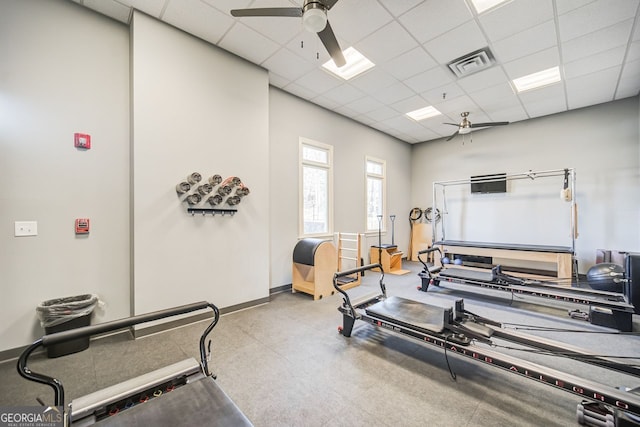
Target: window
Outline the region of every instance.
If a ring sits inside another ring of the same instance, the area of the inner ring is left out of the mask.
[[[385,192],[386,184],[386,163],[382,160],[366,157],[366,189],[367,211],[367,232],[378,231],[380,224],[385,232],[385,220],[379,221],[379,215],[384,219],[386,208],[386,196]]]
[[[332,176],[333,178],[332,161],[333,147],[300,137],[300,222],[299,227],[301,236],[317,236],[333,234],[333,205],[332,201],[333,197]]]

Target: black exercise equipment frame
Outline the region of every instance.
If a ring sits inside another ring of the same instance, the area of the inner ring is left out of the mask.
[[[205,349],[205,342],[207,337],[219,321],[220,313],[218,308],[212,303],[204,301],[173,308],[116,320],[47,335],[37,340],[25,349],[20,356],[17,365],[18,372],[24,379],[51,386],[54,391],[54,406],[65,406],[64,388],[61,381],[55,378],[32,371],[27,367],[27,361],[33,352],[39,348],[70,341],[74,339],[90,337],[95,335],[124,329],[139,324],[188,313],[209,308],[213,310],[213,319],[200,337],[199,346],[202,370],[204,374],[215,379],[215,375],[209,373],[207,349]],[[209,353],[211,341],[209,341]]]
[[[343,305],[337,309],[343,316],[343,325],[338,328],[340,334],[346,337],[350,337],[356,320],[361,320],[376,326],[404,335],[475,361],[494,366],[574,394],[593,402],[604,404],[635,417],[640,417],[640,396],[567,373],[520,359],[491,349],[478,346],[476,342],[491,344],[490,336],[477,332],[487,327],[496,327],[493,331],[494,336],[536,348],[552,351],[562,351],[563,355],[573,355],[578,358],[582,355],[589,355],[586,351],[549,340],[518,333],[504,331],[498,328],[501,324],[490,319],[483,318],[466,311],[462,300],[458,300],[453,308],[445,309],[445,314],[449,318],[442,333],[429,333],[403,325],[386,318],[382,319],[366,313],[366,308],[387,298],[384,282],[384,273],[380,264],[372,264],[334,274],[333,286],[343,297]],[[337,280],[344,275],[359,273],[379,267],[381,272],[380,285],[381,293],[364,299],[358,302],[352,302],[347,292],[341,289]],[[619,363],[607,357],[592,356],[582,362],[593,364],[640,377],[640,368]]]
[[[421,279],[421,285],[417,289],[427,293],[430,285],[439,286],[441,282],[449,282],[458,284],[508,292],[512,294],[526,295],[536,297],[542,301],[547,300],[590,306],[590,313],[584,313],[585,319],[596,325],[610,327],[625,332],[632,332],[632,316],[634,312],[634,308],[623,294],[579,288],[559,287],[555,285],[548,284],[535,280],[521,278],[506,274],[502,272],[499,265],[491,269],[491,281],[483,280],[478,280],[453,274],[448,275],[447,270],[457,270],[455,269],[444,269],[439,266],[430,266],[420,256],[436,252],[442,253],[438,247],[432,247],[418,252],[417,259],[423,265],[423,269],[418,275]]]

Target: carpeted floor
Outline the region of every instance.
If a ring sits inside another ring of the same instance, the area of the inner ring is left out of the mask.
[[[363,323],[356,323],[352,337],[346,338],[336,332],[342,318],[337,309],[342,300],[338,294],[314,302],[307,294],[285,292],[273,295],[271,303],[222,316],[212,334],[213,344],[212,370],[219,376],[217,382],[256,426],[559,426],[576,425],[575,412],[579,397],[493,367],[479,364],[449,353],[448,360],[458,380],[451,378],[443,352],[439,349]],[[189,357],[198,358],[198,339],[206,324],[202,322],[135,340],[119,335],[92,341],[89,350],[55,359],[48,359],[43,354],[33,357],[30,368],[57,377],[65,384],[67,402],[76,397]],[[479,315],[514,324],[602,332],[597,334],[538,331],[528,332],[588,349],[598,354],[639,356],[640,336],[611,334],[612,330],[567,318],[566,307],[548,308],[496,294],[489,297],[468,292],[456,285],[432,289],[427,293],[417,291],[419,264],[405,261],[403,267],[412,272],[402,276],[386,275],[387,293],[441,306],[451,306],[456,299],[464,297],[466,309]],[[38,397],[51,404],[54,395],[48,387],[23,380],[16,372],[16,360],[0,363],[0,376],[5,386],[0,389],[0,406],[35,405]],[[612,386],[640,387],[640,379],[575,362],[565,358],[501,349],[526,359]],[[376,290],[380,274],[367,271],[362,285],[350,291],[355,295]]]

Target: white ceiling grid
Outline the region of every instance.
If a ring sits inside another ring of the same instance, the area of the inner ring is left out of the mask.
[[[268,70],[271,84],[295,95],[410,143],[422,142],[451,135],[456,129],[442,122],[460,122],[460,112],[469,111],[471,121],[518,121],[637,95],[640,89],[640,0],[512,0],[478,15],[469,0],[339,0],[327,15],[342,49],[353,46],[377,65],[371,71],[346,82],[328,73],[320,66],[330,58],[318,37],[303,30],[300,18],[264,17],[233,18],[230,9],[250,7],[300,7],[303,0],[73,0],[78,3],[122,22],[128,23],[133,8],[137,9],[246,59]],[[496,61],[493,67],[458,79],[446,65],[454,59],[484,47],[491,49]],[[519,94],[511,86],[510,80],[554,66],[560,66],[562,81],[547,87]],[[407,112],[428,105],[436,107],[443,115],[417,122],[406,116]]]

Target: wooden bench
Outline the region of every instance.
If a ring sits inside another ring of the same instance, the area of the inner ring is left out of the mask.
[[[446,240],[444,241],[434,242],[434,246],[439,246],[443,254],[449,254],[475,256],[482,256],[486,257],[528,261],[533,263],[540,262],[552,263],[556,265],[556,276],[560,279],[572,279],[573,252],[570,247],[556,246],[492,243]]]

